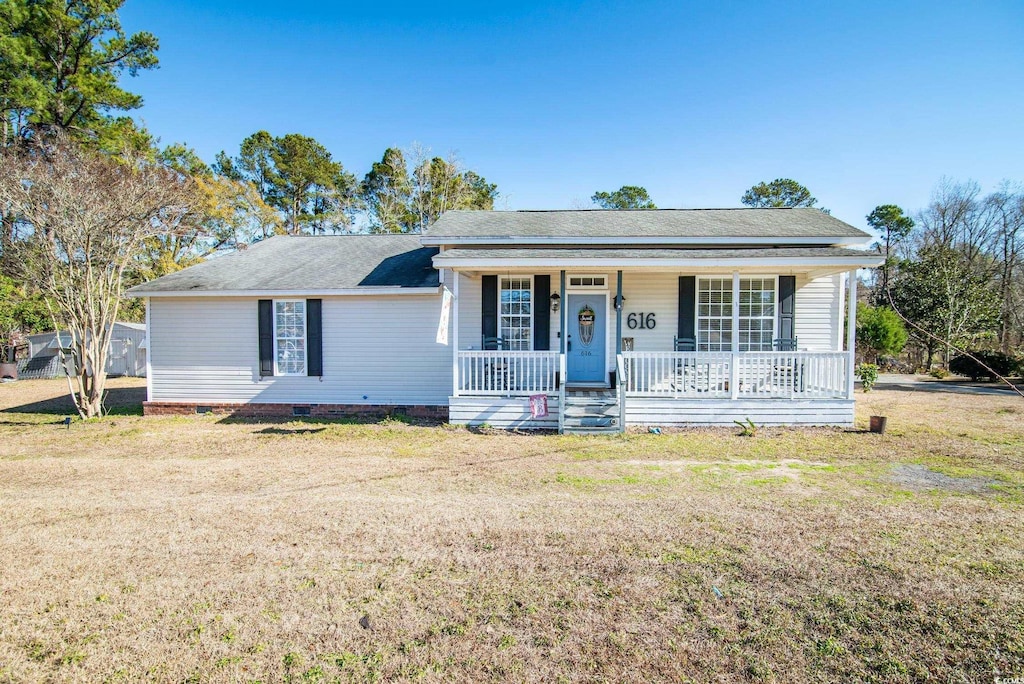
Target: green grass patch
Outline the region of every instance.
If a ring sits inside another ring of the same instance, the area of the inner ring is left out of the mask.
[[[603,487],[634,486],[648,486],[661,487],[670,485],[674,481],[669,477],[652,477],[645,474],[632,473],[611,477],[599,477],[587,475],[571,474],[563,472],[557,472],[554,478],[554,482],[567,485],[580,490],[588,491]]]

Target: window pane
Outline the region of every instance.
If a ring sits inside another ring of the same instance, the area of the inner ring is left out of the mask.
[[[699,351],[731,351],[733,300],[732,279],[712,278],[710,279],[698,279],[697,332]],[[749,292],[745,298],[741,292],[741,301],[749,303],[750,299]],[[749,304],[745,304],[745,308],[749,309]]]
[[[274,323],[275,333],[277,371],[281,374],[305,374],[305,301],[280,301],[274,303],[275,319]]]
[[[499,335],[509,350],[530,350],[531,308],[531,280],[522,278],[502,278],[500,298],[501,304],[501,317]]]

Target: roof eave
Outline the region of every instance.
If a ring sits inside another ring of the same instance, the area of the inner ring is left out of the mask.
[[[412,296],[435,295],[439,292],[441,285],[422,287],[369,287],[326,289],[292,290],[276,290],[272,289],[252,290],[145,290],[141,285],[125,292],[127,296],[140,298],[149,297],[249,297],[278,298],[301,297],[360,296]]]
[[[735,268],[748,267],[789,268],[805,266],[812,268],[828,267],[857,268],[873,268],[881,265],[885,260],[875,255],[860,257],[792,257],[770,258],[622,258],[600,257],[564,257],[558,258],[538,257],[497,258],[445,257],[443,253],[433,258],[435,268],[470,269],[476,270],[492,268],[539,267],[559,268],[563,267],[642,268]]]

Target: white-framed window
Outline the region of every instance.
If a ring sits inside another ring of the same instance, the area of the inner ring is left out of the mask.
[[[749,277],[740,279],[738,308],[739,328],[738,351],[772,351],[776,326],[776,279],[772,277]],[[700,278],[698,282],[697,323],[697,351],[732,351],[732,335],[733,295],[732,278]]]
[[[532,277],[501,277],[500,282],[499,305],[499,336],[505,343],[509,350],[519,350],[523,351],[532,349],[532,303],[531,299],[532,285]]]
[[[306,375],[306,300],[274,300],[274,354],[276,375]]]
[[[733,295],[731,278],[700,278],[698,282],[697,311],[697,351],[732,351],[732,306]]]
[[[739,298],[739,351],[772,351],[775,332],[776,300],[776,281],[773,276],[763,278],[741,278]]]
[[[568,281],[569,288],[598,288],[603,289],[607,287],[607,277],[603,275],[570,275]]]

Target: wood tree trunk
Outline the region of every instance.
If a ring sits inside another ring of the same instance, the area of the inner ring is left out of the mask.
[[[15,223],[13,215],[0,211],[0,257],[10,253],[10,249],[14,242],[14,233]]]

